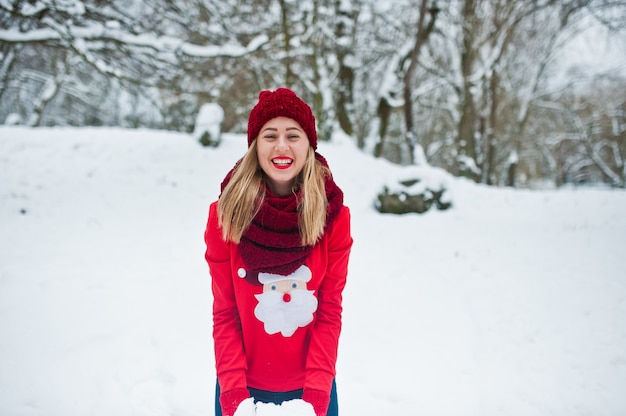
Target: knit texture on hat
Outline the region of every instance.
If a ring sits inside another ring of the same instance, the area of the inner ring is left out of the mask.
[[[297,270],[305,261],[313,250],[313,246],[302,246],[298,220],[298,203],[301,191],[296,195],[292,194],[284,197],[275,195],[266,187],[265,199],[259,211],[248,228],[244,233],[239,244],[239,251],[247,269],[246,281],[259,285],[257,278],[259,272],[271,273],[286,276]],[[327,209],[325,231],[333,224],[343,206],[343,193],[330,176],[325,179],[325,190],[328,202]],[[221,186],[222,191],[226,186],[239,163],[228,173]],[[320,155],[316,153],[316,159],[328,168],[326,160]]]
[[[259,93],[259,101],[250,113],[248,123],[248,147],[256,139],[262,127],[269,121],[277,117],[287,117],[292,119],[299,123],[308,137],[309,142],[313,149],[317,149],[317,138],[315,122],[315,118],[310,107],[291,90],[286,88],[279,88],[274,91],[264,90]]]

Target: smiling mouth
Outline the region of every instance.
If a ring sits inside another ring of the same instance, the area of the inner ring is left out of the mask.
[[[293,162],[293,160],[288,158],[274,158],[276,159],[272,159],[272,164],[273,162],[274,166],[280,169],[285,169],[289,167]]]

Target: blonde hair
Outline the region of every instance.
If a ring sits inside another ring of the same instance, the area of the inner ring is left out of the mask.
[[[265,196],[264,174],[258,162],[256,147],[255,139],[234,171],[228,183],[222,192],[218,204],[218,219],[224,241],[230,241],[238,244],[241,238],[262,206]],[[315,245],[323,235],[326,222],[327,200],[325,188],[325,179],[331,175],[329,169],[316,159],[314,149],[309,147],[305,163],[295,182],[293,192],[301,189],[301,198],[298,202],[299,218],[299,228],[302,246]]]

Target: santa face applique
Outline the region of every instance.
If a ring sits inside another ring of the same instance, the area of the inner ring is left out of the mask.
[[[287,276],[265,273],[259,273],[258,278],[263,285],[263,294],[254,295],[259,302],[254,311],[255,316],[263,323],[265,331],[271,335],[279,332],[285,337],[289,337],[300,327],[304,327],[313,321],[313,315],[317,308],[318,302],[313,290],[307,290],[306,283],[310,281],[312,276],[311,270],[307,266],[303,265],[293,273]]]

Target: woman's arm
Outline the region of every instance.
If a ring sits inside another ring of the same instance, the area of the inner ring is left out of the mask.
[[[246,360],[244,352],[241,326],[231,273],[230,250],[230,245],[223,241],[221,228],[219,227],[217,215],[217,203],[213,203],[210,208],[208,223],[204,236],[207,247],[205,257],[209,267],[212,280],[213,306],[213,333],[217,375],[221,391],[220,401],[225,415],[232,415],[240,403],[249,396],[246,380]]]
[[[328,233],[328,262],[326,272],[318,291],[318,307],[306,363],[306,373],[303,399],[314,405],[317,414],[325,414],[329,399],[332,382],[335,376],[335,367],[337,356],[339,336],[341,331],[342,305],[342,292],[346,284],[349,256],[353,241],[351,236],[350,225],[350,213],[348,207],[344,207]]]

